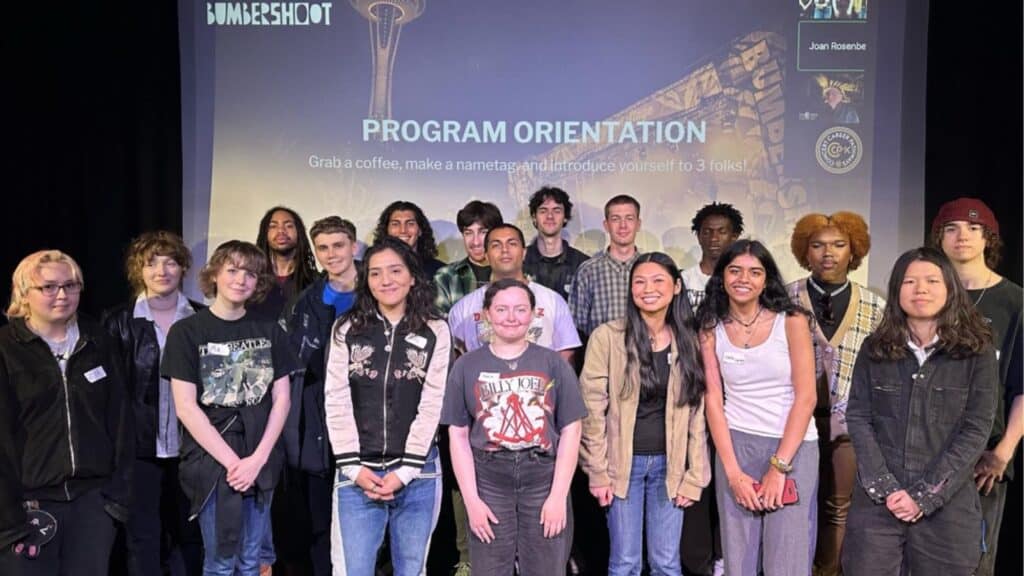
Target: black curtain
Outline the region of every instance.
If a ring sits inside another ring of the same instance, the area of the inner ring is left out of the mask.
[[[942,203],[960,196],[974,196],[982,199],[996,212],[1005,246],[1003,262],[997,271],[1020,285],[1022,272],[1022,198],[1024,194],[1022,132],[1024,93],[1022,89],[1022,3],[1017,1],[991,6],[958,2],[933,2],[930,9],[926,125],[926,215],[929,224]],[[1015,463],[1015,481],[1010,484],[1001,532],[995,573],[999,575],[1024,574],[1020,544],[1022,529],[1022,455],[1019,447]]]
[[[5,84],[10,95],[8,147],[9,173],[16,174],[4,191],[5,238],[0,269],[3,303],[9,302],[10,276],[19,259],[34,250],[54,247],[72,254],[83,268],[86,282],[81,309],[91,315],[128,297],[122,262],[128,241],[143,230],[159,228],[181,231],[181,136],[177,9],[174,1],[110,3],[69,2],[43,6],[32,4],[5,21],[5,51],[14,74]]]

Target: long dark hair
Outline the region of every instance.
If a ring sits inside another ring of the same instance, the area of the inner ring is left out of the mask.
[[[907,343],[911,337],[906,314],[899,304],[901,288],[909,265],[917,260],[932,263],[940,269],[947,292],[946,303],[936,317],[937,322],[938,348],[956,358],[979,354],[989,346],[992,340],[991,331],[979,313],[965,290],[961,285],[957,274],[949,260],[940,250],[929,247],[919,247],[906,252],[899,257],[895,263],[888,283],[887,301],[882,320],[876,330],[865,342],[870,358],[880,361],[900,359],[907,355]]]
[[[294,221],[298,237],[296,247],[294,277],[299,291],[311,284],[318,276],[314,255],[309,242],[305,225],[298,213],[286,206],[274,206],[266,212],[260,222],[256,244],[266,256],[270,265],[270,274],[274,275],[273,264],[273,258],[267,237],[270,223],[274,213],[280,211],[287,212]]]
[[[408,245],[396,238],[386,237],[380,239],[365,251],[363,265],[358,267],[358,277],[356,291],[356,299],[352,307],[336,325],[338,328],[347,321],[351,321],[351,333],[356,334],[366,331],[377,319],[379,314],[377,303],[370,289],[368,279],[371,258],[377,254],[386,250],[391,250],[399,256],[415,281],[407,295],[404,322],[405,332],[415,332],[421,330],[429,320],[442,318],[434,304],[436,289],[433,284],[426,276],[420,260]]]
[[[679,368],[681,376],[677,398],[677,406],[688,404],[694,407],[698,404],[706,389],[703,365],[696,333],[693,313],[685,292],[673,295],[665,320],[675,341],[678,353],[674,361]],[[656,395],[654,359],[648,328],[631,295],[627,302],[625,321],[625,340],[627,355],[626,373],[631,375],[633,366],[639,365],[641,399]],[[673,260],[668,255],[658,252],[641,254],[632,265],[629,277],[630,288],[637,269],[642,263],[653,263],[661,266],[675,283],[681,283],[679,271]],[[628,376],[623,383],[622,396],[627,397],[633,393],[634,384]]]
[[[424,262],[436,258],[438,251],[434,234],[429,221],[420,207],[412,202],[399,200],[388,205],[380,214],[374,233],[374,244],[378,243],[382,239],[388,237],[388,224],[393,213],[397,211],[409,211],[413,213],[420,231],[415,248],[415,252]]]
[[[780,271],[769,251],[760,241],[748,239],[740,239],[729,246],[718,258],[714,271],[705,288],[705,297],[697,312],[699,326],[703,329],[712,329],[717,323],[730,321],[729,298],[724,287],[724,273],[727,266],[738,257],[744,254],[749,254],[758,260],[765,269],[765,285],[759,297],[759,303],[762,308],[776,313],[789,315],[802,314],[811,320],[809,312],[792,301],[786,290]]]

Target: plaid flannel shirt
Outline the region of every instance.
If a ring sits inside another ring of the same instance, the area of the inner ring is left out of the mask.
[[[630,294],[629,279],[630,268],[640,254],[639,249],[625,262],[614,259],[606,249],[583,263],[578,267],[569,296],[569,305],[577,330],[582,334],[588,336],[595,329],[602,324],[625,317],[627,302]]]
[[[482,286],[486,283],[478,283],[468,259],[464,258],[438,269],[434,277],[434,282],[437,288],[437,295],[434,303],[440,311],[446,315],[458,300]]]

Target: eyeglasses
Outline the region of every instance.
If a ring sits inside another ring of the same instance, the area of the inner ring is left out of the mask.
[[[82,291],[82,284],[79,282],[69,282],[62,284],[45,284],[41,286],[31,286],[30,289],[35,289],[40,291],[45,297],[55,297],[62,290],[69,296],[76,295]]]

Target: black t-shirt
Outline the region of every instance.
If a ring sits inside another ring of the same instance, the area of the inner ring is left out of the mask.
[[[197,386],[197,400],[201,408],[250,406],[259,404],[275,380],[291,372],[296,365],[285,334],[277,323],[252,317],[248,314],[239,320],[229,321],[218,318],[207,308],[190,317],[176,322],[169,331],[160,366],[162,376],[191,382]]]
[[[197,404],[231,449],[241,458],[254,452],[265,432],[272,404],[269,392],[274,382],[294,370],[297,364],[292,355],[283,329],[275,322],[260,319],[250,311],[241,319],[230,321],[218,318],[207,308],[190,317],[176,322],[169,331],[160,367],[162,377],[190,382],[196,386]],[[223,480],[223,468],[196,442],[187,428],[183,430],[179,474],[182,488],[190,502],[190,513],[197,513],[212,490],[218,488],[218,509],[233,509],[240,504],[232,498],[237,495]],[[253,486],[245,494],[269,492],[275,487],[283,458],[276,446]],[[238,518],[231,514],[222,521],[218,513],[218,539],[222,532],[237,528]]]
[[[490,280],[492,271],[490,266],[479,266],[470,261],[469,264],[474,275],[476,281],[478,285],[486,285]]]
[[[296,273],[288,276],[275,276],[264,298],[259,302],[249,302],[246,306],[248,313],[258,318],[275,321],[280,317],[286,304],[294,299],[303,287],[298,286]]]
[[[640,455],[665,454],[666,448],[665,423],[665,413],[668,382],[670,373],[670,346],[664,349],[653,353],[653,363],[655,379],[653,393],[645,395],[641,392],[637,412],[633,438],[633,453]]]
[[[807,290],[812,306],[815,319],[826,339],[831,340],[841,323],[849,305],[852,291],[850,285],[834,296],[830,294],[840,288],[843,284],[831,284],[818,280],[814,281],[826,292],[821,294],[811,283],[810,277],[807,281]],[[827,321],[827,308],[831,308],[831,322]]]
[[[1022,334],[1022,306],[1024,306],[1024,295],[1021,287],[1004,278],[997,284],[986,289],[968,290],[968,294],[977,309],[988,322],[993,334],[993,343],[998,353],[1000,381],[1004,388],[999,397],[993,428],[988,447],[993,448],[1005,433],[1007,411],[1013,399],[1022,393],[1022,382],[1024,378],[1022,371],[1022,347],[1024,347],[1024,334]],[[1007,467],[1006,475],[1012,476],[1013,463]]]

